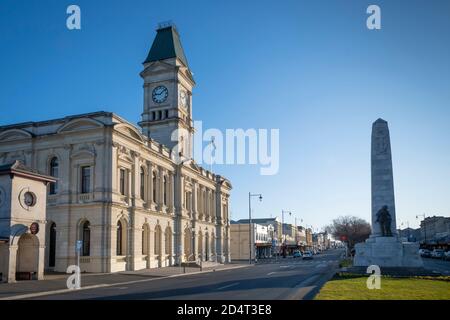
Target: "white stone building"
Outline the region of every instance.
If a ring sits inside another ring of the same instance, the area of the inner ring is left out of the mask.
[[[110,272],[167,266],[197,259],[218,261],[224,264],[230,260],[229,245],[229,217],[228,213],[231,185],[229,181],[198,166],[192,158],[192,136],[194,131],[192,117],[192,89],[195,84],[180,42],[178,33],[173,25],[159,28],[141,74],[144,81],[144,104],[140,129],[112,112],[95,112],[46,121],[22,123],[0,127],[0,165],[20,160],[30,167],[58,179],[48,187],[48,195],[45,249],[45,268],[65,272],[67,267],[76,262],[75,245],[77,240],[82,240],[81,270],[88,272]],[[171,139],[173,133],[178,142]]]

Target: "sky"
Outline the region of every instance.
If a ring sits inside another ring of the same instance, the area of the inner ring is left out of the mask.
[[[397,225],[418,227],[417,214],[450,216],[450,2],[443,0],[423,0],[271,1],[267,0],[237,1],[201,0],[185,1],[53,0],[31,1],[1,0],[0,8],[0,125],[49,119],[102,110],[114,112],[135,124],[141,119],[143,95],[141,73],[159,22],[171,20],[177,25],[183,47],[196,82],[193,98],[193,118],[203,122],[203,129],[280,129],[280,166],[277,175],[261,176],[259,165],[214,165],[213,171],[227,177],[232,182],[231,219],[248,218],[248,192],[263,194],[263,201],[252,200],[253,217],[280,217],[283,209],[294,213],[285,217],[285,222],[297,223],[319,229],[341,215],[354,215],[370,221],[370,138],[372,122],[381,117],[389,122],[391,137],[397,219]],[[381,9],[381,30],[370,30],[366,27],[367,7],[376,3]],[[81,30],[67,30],[67,6],[77,4],[81,10]]]

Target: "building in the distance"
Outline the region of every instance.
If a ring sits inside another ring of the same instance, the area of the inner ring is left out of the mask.
[[[143,80],[143,105],[142,120],[138,127],[111,112],[97,112],[37,122],[0,126],[0,164],[9,164],[20,159],[25,165],[57,179],[48,186],[46,237],[39,244],[45,251],[45,268],[62,272],[76,261],[75,243],[81,241],[81,270],[89,272],[111,272],[168,266],[189,260],[212,260],[224,263],[230,261],[229,205],[231,185],[227,179],[202,168],[192,159],[193,137],[194,130],[192,117],[193,111],[192,91],[195,83],[180,41],[177,29],[172,24],[158,27],[157,33],[140,74]]]
[[[255,223],[244,223],[240,221],[232,221],[230,227],[230,251],[232,260],[247,260],[252,259],[252,260],[272,257],[273,253],[274,228],[273,225],[263,225]]]
[[[434,247],[440,247],[442,246],[447,248],[450,247],[450,217],[438,216],[433,216],[431,217],[427,217],[421,221],[420,226],[420,242],[426,245]]]

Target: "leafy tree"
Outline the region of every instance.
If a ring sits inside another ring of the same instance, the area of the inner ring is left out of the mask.
[[[371,227],[369,223],[363,219],[353,216],[342,216],[333,220],[332,224],[331,224],[325,228],[326,231],[334,236],[334,238],[342,241],[347,243],[349,250],[353,249],[355,244],[364,241],[368,238],[371,233]]]

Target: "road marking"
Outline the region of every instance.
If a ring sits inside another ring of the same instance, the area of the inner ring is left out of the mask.
[[[268,276],[276,273],[277,272],[271,272],[267,274]]]
[[[238,282],[236,283],[230,284],[216,289],[216,290],[220,290],[234,286],[238,285],[240,283]]]

